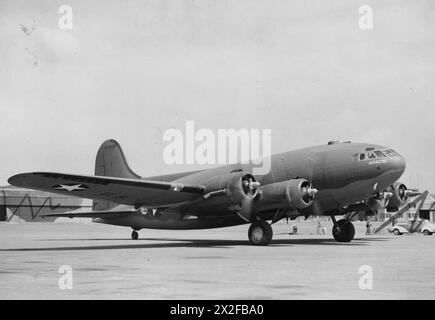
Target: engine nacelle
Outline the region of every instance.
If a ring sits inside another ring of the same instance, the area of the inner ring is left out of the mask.
[[[388,207],[389,208],[398,208],[402,206],[407,203],[408,197],[409,199],[406,185],[400,182],[396,182],[388,188],[388,191],[392,193],[392,195],[389,200]]]
[[[291,210],[303,209],[311,205],[314,201],[314,197],[317,192],[317,190],[313,188],[310,182],[305,179],[292,179],[290,180],[267,185],[261,188],[261,202],[267,205],[279,204],[281,208]]]
[[[258,188],[260,184],[256,181],[253,175],[249,173],[241,173],[239,174],[234,174],[230,176],[226,183],[226,192],[228,197],[235,203],[240,203],[244,202],[248,198],[254,198],[257,196]]]
[[[255,198],[258,194],[258,188],[260,184],[258,183],[252,174],[245,172],[233,172],[228,174],[220,176],[214,177],[205,182],[204,184],[211,197],[216,193],[216,195],[226,195],[228,200],[229,204],[240,204],[245,202],[246,200]]]

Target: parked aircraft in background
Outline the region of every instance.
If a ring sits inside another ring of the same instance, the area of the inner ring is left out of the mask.
[[[253,176],[251,164],[233,164],[210,169],[144,178],[140,177],[129,168],[119,144],[113,140],[108,140],[101,145],[97,154],[95,166],[95,175],[81,175],[46,172],[36,172],[19,174],[9,178],[9,183],[16,186],[93,199],[93,208],[91,212],[46,215],[53,217],[88,217],[97,222],[133,228],[132,239],[138,239],[138,230],[145,228],[162,229],[196,229],[224,227],[250,223],[248,234],[250,242],[256,245],[268,245],[272,238],[272,224],[284,218],[295,218],[299,216],[322,215],[331,216],[333,223],[333,237],[340,242],[349,242],[354,238],[355,230],[350,218],[336,221],[335,216],[363,209],[368,211],[387,206],[391,207],[398,206],[407,200],[407,187],[397,181],[405,170],[405,159],[391,148],[365,143],[335,142],[283,153],[271,156],[271,172],[261,176]]]

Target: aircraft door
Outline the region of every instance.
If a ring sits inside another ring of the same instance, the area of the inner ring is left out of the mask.
[[[7,219],[7,214],[6,205],[4,204],[0,204],[0,221],[6,221]]]
[[[419,216],[421,219],[425,219],[430,220],[430,211],[428,210],[420,210],[419,212]]]

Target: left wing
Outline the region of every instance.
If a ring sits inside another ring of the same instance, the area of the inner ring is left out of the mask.
[[[142,206],[154,207],[175,205],[189,202],[197,200],[202,197],[205,192],[205,187],[201,185],[191,185],[178,182],[166,182],[138,179],[130,179],[101,176],[88,176],[46,172],[22,173],[11,177],[7,180],[11,185],[50,192],[86,198],[112,201],[121,204],[129,205],[137,207]]]

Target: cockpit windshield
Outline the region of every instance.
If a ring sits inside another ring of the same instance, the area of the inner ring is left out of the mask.
[[[399,155],[394,151],[390,149],[386,150],[372,150],[375,148],[371,148],[371,150],[369,151],[354,154],[353,157],[354,161],[360,161],[367,160],[380,159],[388,157],[394,157]]]
[[[395,157],[399,155],[393,150],[390,149],[382,151],[389,157]]]
[[[380,158],[385,158],[385,154],[381,151],[378,150],[373,152]]]

